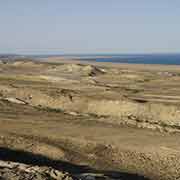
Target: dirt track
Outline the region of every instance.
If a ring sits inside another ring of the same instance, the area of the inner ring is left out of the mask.
[[[109,178],[130,179],[143,179],[142,175],[153,180],[161,180],[178,179],[180,174],[179,167],[180,150],[179,129],[180,129],[179,122],[180,115],[179,110],[179,87],[178,82],[180,79],[177,69],[163,72],[150,70],[145,72],[140,69],[105,67],[107,66],[96,66],[73,64],[39,63],[27,62],[16,62],[12,64],[1,64],[0,87],[1,96],[0,101],[0,146],[1,144],[0,153],[1,160],[15,161],[21,163],[52,167],[56,169],[63,170],[75,174],[89,173],[102,174],[101,178],[105,176]],[[42,161],[41,157],[48,158],[48,161]],[[14,156],[17,152],[19,157]],[[6,156],[2,155],[7,151]],[[32,153],[30,158],[28,153]]]

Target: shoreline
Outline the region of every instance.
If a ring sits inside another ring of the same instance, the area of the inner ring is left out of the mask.
[[[98,62],[94,61],[78,60],[61,57],[57,57],[55,58],[44,58],[37,60],[39,61],[49,63],[59,63],[76,64],[86,64],[98,66],[102,66],[112,68],[124,68],[138,70],[163,71],[170,71],[175,72],[180,71],[180,65],[162,64],[147,64],[129,63],[123,63],[117,62],[119,63],[107,62]]]

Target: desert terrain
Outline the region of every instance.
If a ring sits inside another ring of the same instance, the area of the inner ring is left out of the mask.
[[[28,60],[24,59],[11,61],[0,60],[0,173],[1,179],[31,179],[35,180],[50,179],[60,179],[72,180],[76,179],[89,180],[104,180],[108,179],[131,180],[176,180],[180,179],[180,85],[180,66],[156,65],[119,64],[86,62],[64,59],[59,57],[37,60]]]

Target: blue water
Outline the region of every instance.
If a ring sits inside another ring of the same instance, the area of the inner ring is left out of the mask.
[[[102,55],[79,55],[77,59],[84,61],[88,61],[103,62],[123,63],[127,63],[142,64],[157,64],[174,65],[180,65],[180,54],[138,54],[133,54],[115,55],[106,55],[100,54]]]
[[[137,55],[132,55],[125,54],[127,55],[117,55],[107,56],[101,57],[104,55],[98,56],[100,57],[96,56],[94,59],[93,57],[87,58],[80,57],[80,60],[92,61],[99,62],[105,62],[122,63],[126,63],[143,64],[157,64],[174,65],[180,65],[180,54],[153,54]]]

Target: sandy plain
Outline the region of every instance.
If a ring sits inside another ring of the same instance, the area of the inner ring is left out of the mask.
[[[18,60],[11,62],[0,61],[0,161],[0,176],[5,179],[23,179],[24,176],[27,179],[37,179],[37,171],[39,174],[38,179],[63,179],[67,178],[88,180],[91,179],[112,179],[129,180],[133,179],[166,180],[174,180],[180,178],[180,105],[180,66],[154,65],[121,64],[86,62],[65,59],[56,57],[36,61],[26,60]],[[38,170],[27,171],[30,165],[32,167],[38,166]],[[18,167],[26,167],[22,174],[22,168],[17,169],[17,165],[13,165],[12,162],[19,163]],[[6,163],[5,162],[12,164],[10,168]],[[46,166],[46,171],[40,169]],[[69,175],[63,175],[65,171]],[[38,171],[45,173],[42,175]]]

